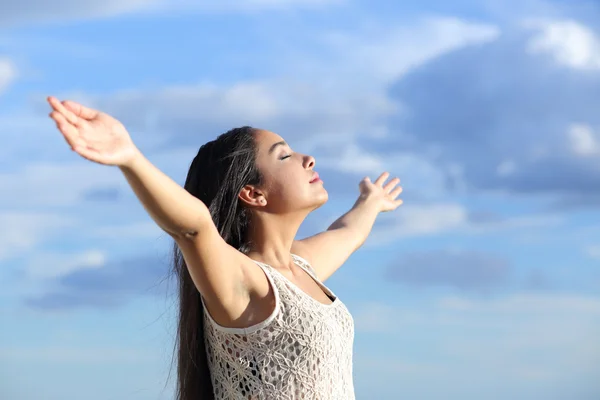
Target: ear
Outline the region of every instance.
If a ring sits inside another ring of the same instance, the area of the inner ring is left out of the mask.
[[[245,185],[242,189],[238,195],[238,198],[247,205],[251,207],[263,207],[267,205],[267,201],[264,193],[260,190],[255,187],[250,185]]]

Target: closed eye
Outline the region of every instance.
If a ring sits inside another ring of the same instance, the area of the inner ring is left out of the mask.
[[[288,158],[292,156],[291,155],[287,155],[282,157],[281,156],[280,160],[283,160]]]

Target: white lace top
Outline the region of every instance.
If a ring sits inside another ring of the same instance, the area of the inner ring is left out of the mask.
[[[207,354],[215,400],[290,400],[295,399],[312,400],[355,400],[352,373],[352,353],[354,334],[354,322],[347,308],[330,289],[317,279],[314,270],[303,258],[292,254],[295,263],[304,269],[333,300],[331,304],[325,305],[310,296],[271,266],[255,261],[263,270],[274,292],[276,304],[273,312],[266,320],[248,328],[229,328],[218,325],[204,307],[204,329]]]

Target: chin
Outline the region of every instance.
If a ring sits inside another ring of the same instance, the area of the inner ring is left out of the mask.
[[[315,203],[313,210],[316,209],[320,208],[322,206],[327,203],[329,197],[327,192],[325,191],[323,195],[320,195],[318,199]]]
[[[311,213],[323,206],[326,202],[322,202],[320,203],[315,205],[309,209],[310,214]]]
[[[328,192],[323,189],[317,192],[307,193],[291,196],[300,201],[300,205],[299,203],[294,204],[296,210],[302,209],[308,212],[311,212],[319,208],[324,205],[328,201],[329,197]],[[299,199],[302,198],[302,200]]]

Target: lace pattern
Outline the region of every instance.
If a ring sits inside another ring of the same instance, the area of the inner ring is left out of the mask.
[[[325,400],[354,400],[352,369],[352,351],[354,336],[354,322],[347,308],[334,293],[320,282],[311,266],[299,256],[292,255],[295,263],[306,271],[334,300],[331,304],[324,304],[311,297],[275,269],[266,264],[255,261],[263,270],[274,292],[276,304],[274,311],[266,320],[247,328],[229,328],[218,325],[204,307],[205,323],[205,341],[215,400],[272,400],[312,399]]]

